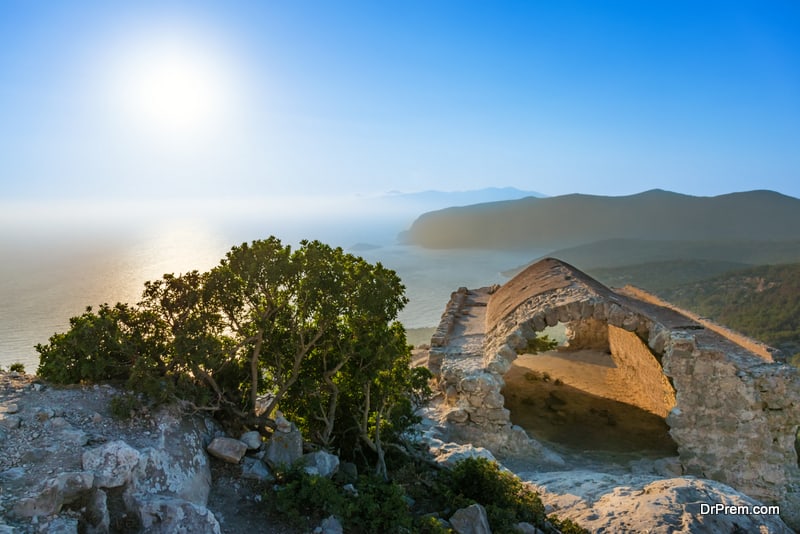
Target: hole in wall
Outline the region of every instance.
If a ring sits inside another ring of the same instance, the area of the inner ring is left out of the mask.
[[[674,404],[674,395],[669,399],[671,388],[654,356],[635,334],[596,321],[589,324],[560,324],[538,332],[559,342],[557,349],[537,354],[521,354],[504,377],[506,384],[502,391],[513,423],[522,427],[536,439],[579,450],[593,450],[623,453],[641,453],[654,456],[672,456],[677,454],[677,446],[670,436],[665,417]],[[654,389],[663,388],[663,397]]]

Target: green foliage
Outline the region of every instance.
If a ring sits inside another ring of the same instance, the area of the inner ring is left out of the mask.
[[[138,351],[136,335],[131,335],[130,328],[131,319],[135,311],[123,303],[112,307],[103,303],[95,314],[89,306],[81,316],[70,318],[70,330],[62,334],[54,334],[47,345],[37,344],[35,348],[40,354],[40,363],[37,373],[45,379],[58,383],[76,383],[84,381],[96,381],[128,378],[130,367],[136,362]]]
[[[558,341],[551,338],[547,335],[542,335],[529,339],[525,347],[517,350],[517,354],[536,354],[541,352],[545,352],[553,350],[558,346]]]
[[[299,527],[309,529],[329,515],[335,515],[341,521],[346,532],[361,533],[386,532],[410,532],[413,520],[401,486],[368,476],[361,476],[355,486],[356,494],[348,493],[330,479],[308,474],[298,469],[294,469],[283,476],[283,484],[272,489],[273,494],[265,500],[291,522]]]
[[[122,393],[124,394],[114,396],[109,403],[110,410],[113,417],[122,420],[130,419],[138,412],[142,410],[144,404],[140,398],[135,394],[131,393]]]
[[[453,501],[459,503],[458,507],[466,506],[474,502],[484,505],[493,532],[512,532],[515,524],[521,522],[528,522],[532,524],[541,524],[545,519],[544,506],[536,493],[531,490],[512,474],[501,470],[497,463],[481,458],[469,458],[457,463],[451,471],[447,472],[445,483],[449,491],[453,492]]]
[[[13,362],[9,367],[9,371],[11,372],[15,372],[24,374],[25,372],[25,367],[23,363],[19,362]]]
[[[267,497],[266,501],[272,505],[292,523],[298,526],[308,528],[317,523],[323,518],[332,514],[340,516],[345,506],[345,497],[342,491],[331,480],[324,477],[309,475],[300,470],[295,470],[288,473],[284,484],[273,489],[274,494]]]
[[[725,274],[694,283],[680,285],[659,291],[659,295],[667,300],[771,345],[785,348],[800,347],[800,270],[800,264],[789,264],[754,267]]]
[[[216,267],[207,272],[192,271],[181,275],[166,274],[159,280],[146,282],[139,304],[104,305],[71,319],[68,332],[51,336],[47,345],[36,345],[40,355],[39,375],[57,383],[127,380],[129,387],[158,403],[181,399],[198,409],[216,412],[227,424],[245,420],[249,426],[261,424],[279,406],[312,439],[325,448],[339,448],[364,461],[375,462],[377,470],[385,475],[384,444],[397,439],[414,420],[413,407],[428,395],[426,371],[410,368],[410,352],[403,327],[395,319],[407,301],[400,278],[392,271],[316,241],[305,241],[295,250],[274,237],[233,247]],[[273,399],[260,420],[255,412],[258,396],[269,393]]]

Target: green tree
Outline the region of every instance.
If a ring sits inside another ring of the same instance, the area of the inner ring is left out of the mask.
[[[407,301],[401,281],[393,271],[317,241],[302,241],[296,251],[274,237],[233,247],[218,266],[205,273],[168,274],[146,284],[138,305],[116,304],[71,319],[70,331],[52,336],[48,345],[36,345],[41,357],[40,376],[60,382],[128,379],[130,386],[160,402],[179,397],[199,409],[224,413],[226,422],[233,419],[249,426],[269,425],[269,417],[279,405],[300,424],[306,434],[325,447],[363,445],[377,457],[378,472],[385,475],[384,442],[397,437],[412,421],[412,398],[424,393],[427,383],[422,371],[409,369],[410,353],[403,328],[395,319]],[[271,400],[263,414],[257,413],[259,395],[268,394]]]

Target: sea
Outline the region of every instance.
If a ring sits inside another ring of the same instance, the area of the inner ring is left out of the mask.
[[[530,262],[548,251],[432,250],[399,243],[397,236],[411,224],[416,214],[409,212],[385,214],[347,209],[331,210],[294,204],[298,209],[254,209],[252,204],[243,207],[231,204],[221,211],[218,204],[196,203],[191,208],[167,203],[154,207],[139,202],[102,206],[62,202],[46,204],[17,204],[0,211],[0,365],[4,368],[21,361],[28,372],[34,372],[39,364],[35,344],[47,343],[51,335],[68,330],[70,317],[79,315],[89,306],[115,302],[138,303],[145,281],[159,278],[164,274],[211,269],[233,245],[275,235],[285,243],[296,246],[302,239],[317,239],[395,270],[403,281],[409,302],[398,318],[408,329],[436,326],[452,291],[461,286],[477,288],[508,280],[502,273]]]

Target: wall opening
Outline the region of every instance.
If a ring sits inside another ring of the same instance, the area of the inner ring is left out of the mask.
[[[504,378],[506,384],[502,391],[512,422],[521,426],[534,438],[572,449],[606,451],[617,453],[639,453],[645,456],[661,457],[677,455],[677,446],[671,438],[665,418],[675,403],[674,391],[664,375],[656,358],[649,349],[635,334],[594,319],[559,324],[540,331],[559,342],[557,349],[531,355],[523,349]]]

